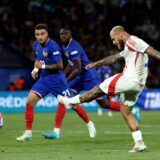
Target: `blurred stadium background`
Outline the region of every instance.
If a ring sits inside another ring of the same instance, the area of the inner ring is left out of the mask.
[[[0,112],[7,113],[14,113],[16,116],[8,114],[4,117],[4,124],[6,120],[6,132],[2,129],[0,132],[1,137],[5,138],[5,134],[11,129],[7,126],[15,120],[16,123],[23,123],[23,114],[15,114],[18,112],[24,112],[25,103],[26,97],[30,88],[34,82],[30,74],[33,67],[34,57],[34,53],[32,49],[32,43],[34,40],[34,28],[37,23],[44,23],[48,24],[50,37],[60,43],[59,38],[59,30],[64,25],[70,25],[73,31],[73,37],[80,42],[86,51],[91,61],[94,61],[117,52],[117,51],[113,46],[109,37],[109,30],[115,25],[123,25],[129,33],[140,37],[160,51],[160,1],[158,0],[1,0],[0,3]],[[141,110],[160,110],[160,63],[156,60],[150,57],[149,62],[149,75],[147,81],[145,90],[143,91],[138,100],[137,105]],[[36,106],[36,112],[55,112],[57,104],[57,100],[50,95],[43,100]],[[143,115],[147,115],[144,119],[147,127],[150,117],[154,117],[153,123],[157,122],[159,116],[159,112],[151,112],[151,111]],[[113,74],[122,71],[123,66],[123,62],[111,65]],[[97,103],[92,102],[84,105],[87,111],[97,111]],[[22,124],[20,124],[18,129],[15,130],[16,134],[19,134],[20,126],[23,130]],[[63,156],[63,159],[72,159],[73,157]],[[140,158],[132,156],[126,159],[138,159]],[[159,123],[156,125],[158,133],[160,130]],[[90,113],[92,117],[96,117],[95,113]],[[98,122],[101,126],[101,120],[95,118]],[[10,138],[11,146],[15,145],[11,140]],[[126,158],[123,152],[122,159]],[[2,144],[6,144],[6,141],[0,142]],[[111,151],[108,151],[112,155],[115,153]],[[3,148],[0,152],[7,150]],[[13,150],[13,152],[18,152],[18,148],[17,150]],[[116,147],[111,145],[111,149]],[[154,155],[149,155],[150,159]],[[116,158],[111,156],[111,160]],[[44,116],[47,122],[47,116]],[[39,158],[36,155],[34,159]],[[146,159],[141,156],[140,159]],[[94,156],[92,159],[99,157]],[[149,134],[145,137],[149,138]],[[4,155],[2,159],[6,159]],[[101,159],[105,158],[102,155]],[[118,154],[120,152],[114,151]],[[35,145],[38,143],[37,140]]]

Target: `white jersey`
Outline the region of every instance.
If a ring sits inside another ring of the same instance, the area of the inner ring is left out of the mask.
[[[142,85],[146,85],[145,84],[148,72],[148,55],[143,52],[148,48],[149,45],[141,39],[135,36],[130,36],[127,40],[125,44],[125,47],[123,51],[121,52],[120,53],[121,56],[125,58],[125,66],[123,72],[123,76],[127,78],[129,78],[138,83]]]

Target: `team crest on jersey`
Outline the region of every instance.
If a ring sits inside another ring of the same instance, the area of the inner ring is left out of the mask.
[[[43,55],[46,59],[48,57],[48,53],[45,49],[43,52]]]

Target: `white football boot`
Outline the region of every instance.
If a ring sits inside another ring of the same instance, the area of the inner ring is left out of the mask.
[[[91,138],[95,138],[96,136],[96,130],[93,122],[91,121],[89,121],[89,123],[87,125],[89,133],[89,135]]]
[[[25,131],[22,136],[16,138],[16,140],[20,142],[27,141],[33,140],[32,139],[32,133],[31,132],[29,133]]]
[[[132,153],[141,152],[146,150],[147,148],[147,146],[143,143],[144,144],[139,145],[141,144],[137,145],[136,145],[128,152]]]

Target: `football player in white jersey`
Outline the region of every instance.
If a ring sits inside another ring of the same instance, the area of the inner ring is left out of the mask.
[[[132,133],[132,136],[135,143],[134,147],[128,152],[138,152],[143,151],[147,148],[143,141],[142,134],[140,130],[139,125],[133,116],[132,111],[133,106],[136,102],[139,95],[143,89],[146,81],[147,76],[148,64],[148,54],[160,60],[160,53],[141,39],[135,36],[131,35],[125,31],[124,27],[120,26],[114,26],[110,32],[110,36],[113,43],[118,49],[122,50],[120,53],[113,55],[107,57],[103,59],[89,64],[85,68],[89,69],[93,67],[97,67],[103,65],[108,65],[113,63],[124,58],[125,60],[125,67],[123,73],[117,74],[109,78],[104,81],[98,86],[87,92],[81,95],[76,95],[75,97],[69,98],[64,97],[60,96],[58,98],[61,103],[65,104],[66,108],[71,108],[73,105],[81,103],[90,101],[101,95],[105,93],[110,97],[116,94],[120,94],[121,104],[121,112],[123,117],[127,123]]]

